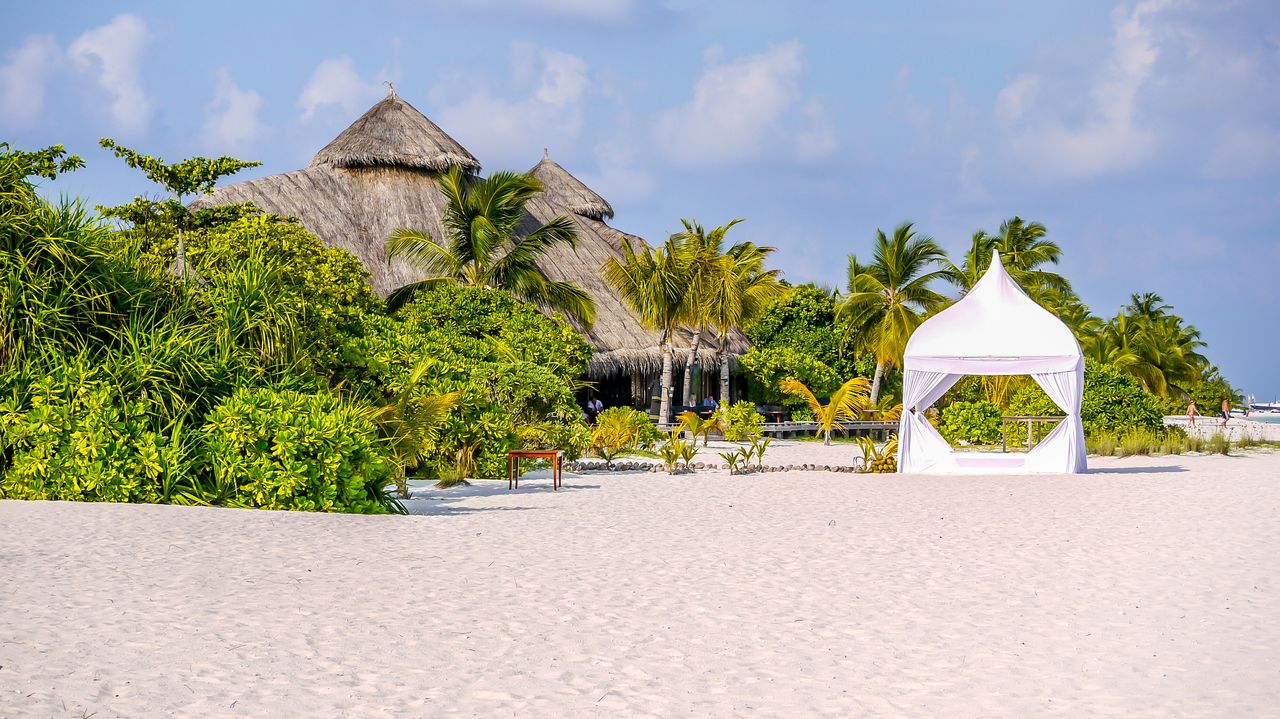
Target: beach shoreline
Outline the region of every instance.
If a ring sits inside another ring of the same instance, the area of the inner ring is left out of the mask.
[[[1093,459],[1087,476],[939,477],[792,472],[729,477],[722,469],[674,476],[636,472],[569,475],[559,493],[536,475],[510,493],[502,481],[446,490],[416,486],[408,518],[134,505],[0,501],[6,586],[0,609],[0,702],[7,716],[495,716],[1045,716],[1254,716],[1280,703],[1275,557],[1280,553],[1280,453]]]

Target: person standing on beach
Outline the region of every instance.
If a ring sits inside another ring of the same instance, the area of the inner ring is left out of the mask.
[[[1196,425],[1195,419],[1197,415],[1197,407],[1195,401],[1192,399],[1187,408],[1187,415],[1189,419],[1189,425],[1194,428]]]
[[[1231,418],[1230,409],[1230,398],[1223,399],[1221,410],[1222,422],[1222,426],[1226,427],[1228,422]]]

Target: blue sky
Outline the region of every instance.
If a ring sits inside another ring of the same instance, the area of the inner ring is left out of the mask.
[[[472,151],[488,169],[529,169],[547,146],[554,157],[613,203],[618,227],[652,239],[665,237],[686,216],[711,224],[746,216],[733,236],[778,246],[777,262],[792,280],[840,285],[848,252],[865,252],[874,231],[908,219],[957,254],[973,232],[1015,214],[1043,222],[1066,253],[1062,269],[1097,314],[1110,316],[1132,291],[1157,291],[1204,333],[1212,357],[1234,383],[1267,400],[1280,390],[1280,20],[1280,4],[1264,0],[1023,3],[721,2],[616,0],[395,0],[379,4],[340,2],[219,3],[101,2],[27,3],[6,10],[0,30],[0,139],[28,148],[60,142],[86,158],[89,167],[45,188],[110,204],[154,189],[95,145],[104,134],[171,160],[195,154],[230,154],[266,163],[243,177],[294,170],[384,93],[383,79]]]

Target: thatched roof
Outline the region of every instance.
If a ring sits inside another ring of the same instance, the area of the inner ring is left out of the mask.
[[[360,259],[371,274],[370,282],[381,297],[423,276],[399,259],[389,262],[384,243],[393,230],[402,226],[423,229],[435,237],[443,236],[442,218],[447,203],[438,186],[438,174],[453,162],[471,170],[480,168],[474,156],[395,94],[380,102],[320,152],[307,168],[221,187],[191,203],[193,208],[249,202],[272,214],[296,217],[326,244],[348,250]],[[622,257],[621,239],[644,242],[604,224],[602,218],[613,214],[608,203],[562,167],[546,158],[534,168],[547,189],[528,204],[527,230],[560,215],[570,216],[579,228],[577,248],[557,247],[539,265],[549,279],[573,281],[591,295],[598,309],[594,328],[583,333],[596,350],[589,367],[590,377],[601,378],[627,371],[654,372],[662,366],[658,332],[647,331],[603,279],[599,270],[610,256]],[[730,340],[734,355],[745,352],[749,343],[737,333]],[[716,342],[703,343],[702,360],[713,362]],[[688,333],[681,333],[673,340],[678,352],[690,346]]]
[[[548,151],[544,149],[544,158],[527,173],[537,179],[543,184],[545,194],[553,204],[566,208],[574,214],[598,220],[614,217],[614,211],[609,203],[557,163],[551,160]]]
[[[443,172],[456,165],[470,172],[478,172],[482,166],[475,157],[434,123],[392,91],[386,98],[372,107],[346,130],[317,153],[310,166],[357,167],[393,166]]]

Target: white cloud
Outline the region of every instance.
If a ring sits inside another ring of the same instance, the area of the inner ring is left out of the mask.
[[[207,118],[204,127],[204,139],[206,144],[217,151],[242,151],[251,145],[265,128],[259,117],[263,104],[263,98],[255,91],[241,89],[225,67],[216,72],[216,85],[214,97],[206,109]]]
[[[1013,123],[1022,118],[1034,104],[1041,80],[1037,74],[1021,74],[998,94],[995,109],[995,115],[998,120],[1004,123]]]
[[[684,105],[662,112],[657,119],[656,138],[661,149],[673,163],[684,166],[725,165],[774,154],[804,161],[813,160],[831,151],[835,145],[835,138],[821,104],[803,99],[799,82],[805,71],[802,43],[793,41],[741,59],[725,62],[715,53],[707,52],[707,66],[695,84],[693,98]]]
[[[517,42],[512,48],[511,76],[517,91],[514,96],[496,93],[482,83],[471,80],[455,84],[454,88],[438,87],[432,92],[441,108],[438,112],[440,124],[475,154],[503,163],[534,163],[539,148],[548,147],[552,150],[578,144],[584,124],[583,99],[592,87],[586,62],[576,55]]]
[[[384,91],[377,81],[366,81],[360,77],[350,56],[345,55],[326,59],[319,63],[298,99],[297,104],[302,110],[302,120],[310,120],[321,107],[337,106],[347,115],[363,112],[383,95]]]
[[[26,124],[35,120],[43,110],[47,77],[62,61],[62,52],[51,35],[33,35],[28,37],[22,46],[8,55],[8,63],[0,67],[0,117],[10,122]]]
[[[1142,125],[1138,110],[1138,96],[1151,79],[1160,51],[1152,19],[1170,5],[1173,0],[1144,0],[1127,13],[1120,7],[1113,14],[1115,25],[1110,56],[1107,65],[1094,84],[1082,122],[1065,122],[1059,115],[1069,114],[1061,108],[1041,108],[1034,105],[1040,86],[1039,77],[1022,74],[1000,93],[995,109],[996,117],[1017,127],[1009,145],[1013,154],[1021,158],[1041,176],[1071,179],[1081,179],[1133,168],[1152,156],[1157,146],[1157,137],[1152,130]]]
[[[77,69],[83,72],[96,72],[96,80],[100,87],[113,97],[110,109],[113,120],[119,129],[128,132],[141,132],[145,130],[151,114],[151,105],[141,85],[140,61],[143,47],[149,37],[145,23],[135,15],[121,14],[107,24],[84,32],[69,46],[68,55]]]
[[[604,23],[617,23],[630,17],[636,6],[635,0],[438,0],[436,4],[450,8],[488,12],[509,12],[514,11],[528,15],[541,15],[585,20]]]

